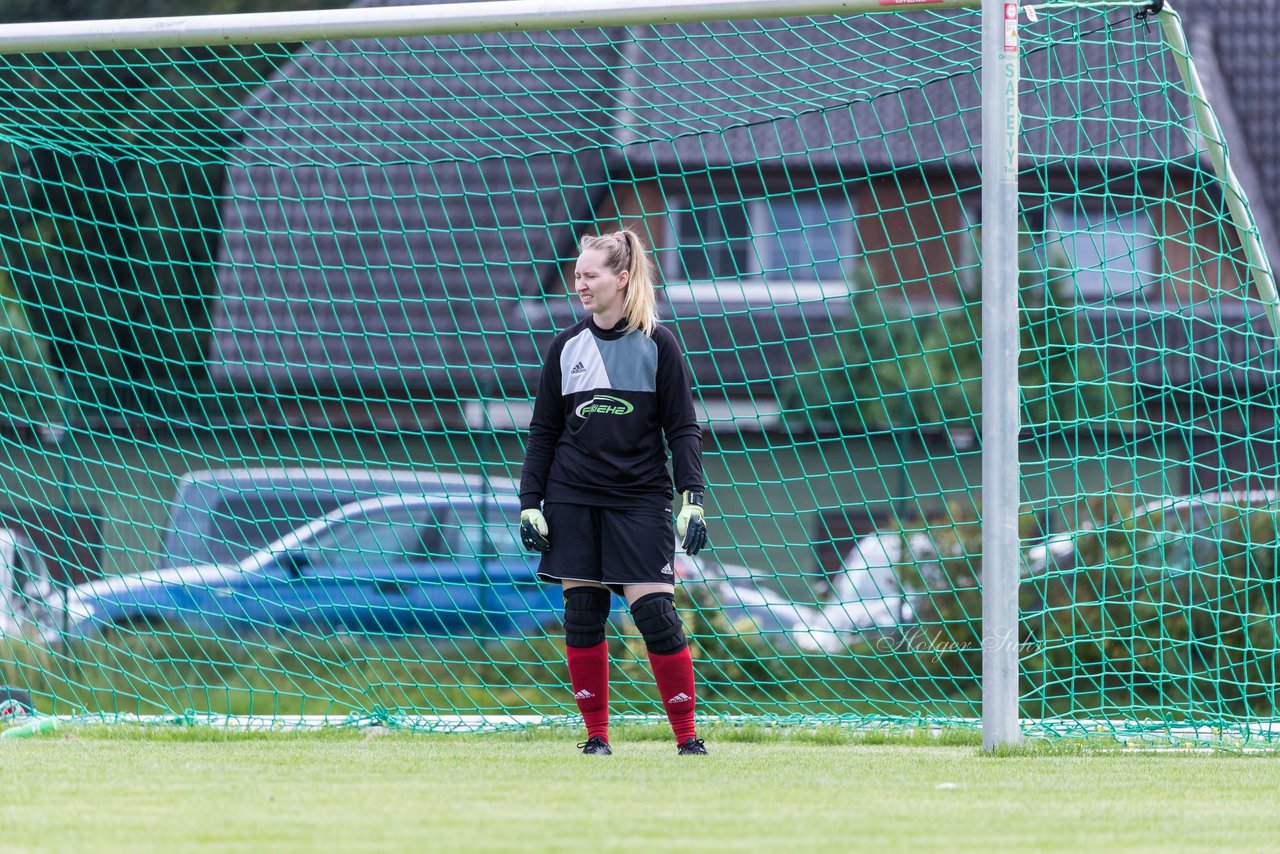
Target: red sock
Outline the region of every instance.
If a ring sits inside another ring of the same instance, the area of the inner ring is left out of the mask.
[[[694,674],[690,652],[687,646],[678,652],[670,654],[648,653],[655,680],[678,744],[696,736],[694,717],[695,702]]]
[[[575,700],[584,720],[588,739],[597,736],[608,739],[609,703],[608,671],[609,665],[607,641],[588,648],[566,647],[566,654],[571,682]]]

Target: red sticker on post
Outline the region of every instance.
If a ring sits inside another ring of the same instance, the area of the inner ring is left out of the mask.
[[[1004,8],[1004,49],[1006,53],[1013,53],[1017,51],[1017,23],[1020,5],[1016,2],[1006,2]]]

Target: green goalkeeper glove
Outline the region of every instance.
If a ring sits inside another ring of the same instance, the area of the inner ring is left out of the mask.
[[[548,537],[548,527],[545,517],[539,509],[528,509],[522,511],[520,515],[520,529],[522,543],[526,550],[540,553],[549,551],[551,547]]]
[[[704,519],[703,494],[699,491],[688,490],[683,493],[683,506],[676,520],[676,529],[681,545],[687,555],[694,556],[707,544],[707,531]]]

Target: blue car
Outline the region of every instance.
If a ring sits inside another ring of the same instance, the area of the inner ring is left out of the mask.
[[[282,537],[238,562],[170,568],[83,583],[69,591],[65,608],[66,636],[91,636],[111,627],[170,624],[233,637],[267,629],[291,629],[388,635],[445,635],[486,639],[535,632],[560,620],[560,590],[536,580],[537,559],[522,551],[511,522],[520,512],[516,495],[452,496],[390,495],[348,503]]]

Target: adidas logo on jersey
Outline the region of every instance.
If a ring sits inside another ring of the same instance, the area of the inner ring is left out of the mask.
[[[692,700],[693,698],[681,691],[666,701],[669,704],[688,702]]]
[[[570,372],[572,376],[573,375],[585,373],[586,371],[585,365],[579,360],[572,368]]]
[[[660,571],[661,574],[669,576],[673,575],[673,569],[671,565],[667,563]]]
[[[595,695],[587,689],[582,689],[574,694],[575,700],[580,700],[593,698]]]

